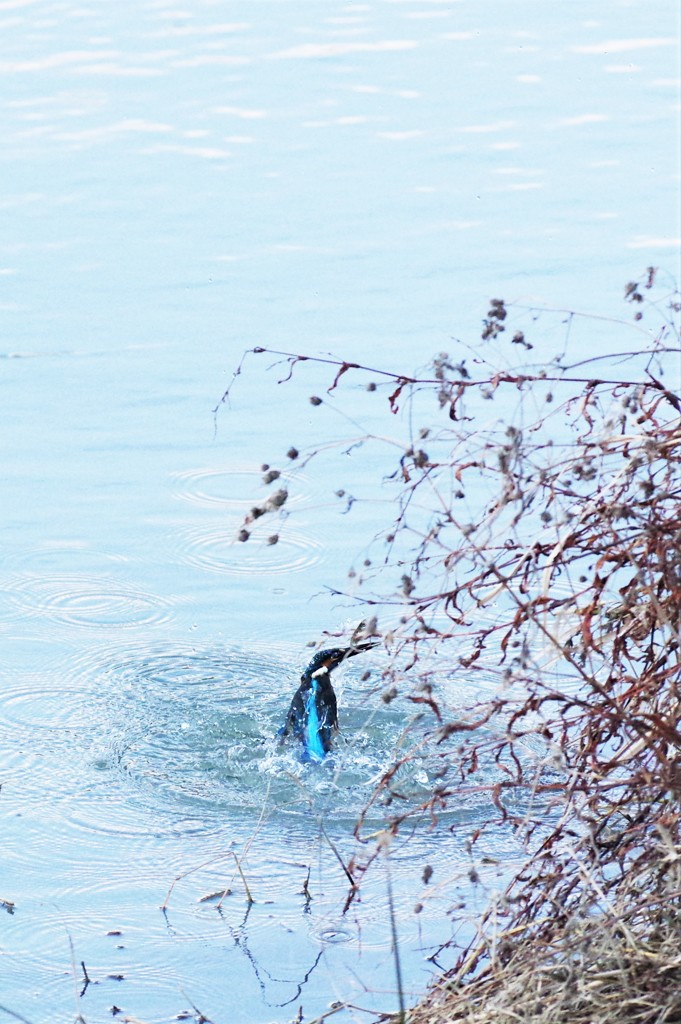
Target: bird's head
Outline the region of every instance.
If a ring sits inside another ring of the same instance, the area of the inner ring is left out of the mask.
[[[353,647],[341,649],[327,649],[317,652],[311,660],[304,673],[307,678],[317,678],[325,673],[329,673],[348,658],[377,645],[373,642],[364,642]]]

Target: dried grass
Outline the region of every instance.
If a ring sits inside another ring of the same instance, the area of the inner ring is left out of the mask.
[[[406,1017],[409,1024],[504,1024],[520,1021],[530,1024],[677,1024],[681,1019],[681,966],[680,919],[659,907],[658,920],[646,937],[636,935],[612,914],[599,918],[571,919],[552,943],[508,940],[504,953],[493,960],[479,977],[461,986],[449,978],[433,988],[426,999]]]

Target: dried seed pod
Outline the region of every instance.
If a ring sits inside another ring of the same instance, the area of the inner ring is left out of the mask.
[[[267,504],[273,508],[280,508],[284,505],[288,498],[288,493],[286,489],[282,488],[269,497]]]

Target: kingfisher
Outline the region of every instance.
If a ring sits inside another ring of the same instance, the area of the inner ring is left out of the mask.
[[[332,747],[332,738],[338,730],[337,699],[331,681],[331,671],[347,659],[376,646],[377,642],[365,641],[343,649],[325,649],[316,653],[302,675],[300,685],[293,698],[283,727],[278,731],[282,742],[290,734],[301,740],[304,749],[303,760],[321,762]]]

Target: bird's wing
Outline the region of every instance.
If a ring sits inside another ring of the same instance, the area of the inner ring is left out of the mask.
[[[305,715],[305,702],[303,694],[303,690],[308,688],[304,679],[294,695],[281,732],[282,737],[286,736],[292,731],[295,736],[301,735],[304,727]]]
[[[338,724],[337,701],[335,692],[329,684],[329,691],[326,696],[326,723],[332,728],[336,730],[339,728]]]

